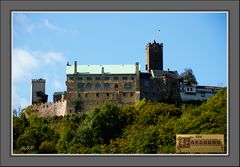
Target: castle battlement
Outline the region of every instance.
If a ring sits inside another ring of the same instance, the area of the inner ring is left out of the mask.
[[[47,116],[45,115],[51,116],[58,115],[56,116],[65,115],[66,113],[66,107],[67,101],[66,100],[55,102],[50,102],[35,104],[33,104],[33,109],[39,111],[37,112],[39,116]]]
[[[46,82],[46,80],[41,78],[39,79],[32,79],[32,82],[37,82],[42,83]]]
[[[163,47],[163,43],[159,43],[161,44],[155,42],[155,41],[152,43],[148,42],[150,43],[146,44],[145,48],[147,49],[149,47],[155,45],[156,46]]]
[[[33,106],[36,106],[47,105],[60,104],[65,102],[67,100],[60,100],[62,101],[51,102],[47,102],[43,103],[33,104]]]

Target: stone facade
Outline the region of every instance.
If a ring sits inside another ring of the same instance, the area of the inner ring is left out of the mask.
[[[146,70],[150,73],[152,69],[157,70],[163,70],[163,44],[156,43],[155,39],[153,43],[148,43],[146,46]]]
[[[175,71],[168,71],[152,70],[150,74],[148,73],[141,73],[140,86],[140,95],[141,99],[145,98],[155,102],[177,102],[180,100],[179,87],[178,73]]]
[[[76,112],[76,102],[79,102],[81,106],[79,111],[88,111],[97,105],[102,103],[106,101],[111,101],[118,105],[134,104],[136,102],[140,100],[139,93],[139,65],[137,62],[136,65],[132,65],[135,69],[130,71],[124,72],[125,68],[124,65],[120,66],[111,66],[117,68],[121,71],[122,67],[122,74],[114,72],[114,70],[108,72],[103,70],[99,75],[96,70],[91,73],[85,73],[77,72],[77,69],[82,67],[80,66],[77,68],[74,67],[74,72],[71,74],[67,74],[67,79],[66,84],[67,88],[66,99],[68,99],[68,107],[67,112],[70,114]],[[107,66],[101,66],[89,66],[90,69],[94,67],[95,69],[102,68],[107,68]],[[76,62],[74,66],[77,66]]]
[[[32,79],[31,84],[31,96],[30,96],[31,98],[30,103],[32,104],[43,103],[47,102],[48,97],[45,93],[45,86],[46,80],[45,80],[41,78],[39,79]]]
[[[54,92],[53,97],[53,102],[56,102],[61,101],[65,93],[63,92]]]
[[[60,101],[53,103],[50,102],[46,103],[33,104],[33,110],[37,110],[37,114],[40,116],[46,116],[44,115],[53,116],[62,116],[66,115],[67,102],[65,99],[64,101]]]
[[[107,101],[111,101],[119,105],[133,104],[144,98],[157,102],[174,102],[179,101],[180,97],[179,88],[179,77],[177,71],[163,71],[163,45],[155,42],[146,44],[146,60],[147,64],[146,67],[147,73],[140,72],[139,65],[137,62],[135,66],[133,71],[133,65],[128,66],[126,65],[115,65],[111,66],[97,65],[77,65],[76,60],[73,66],[67,64],[67,79],[66,84],[67,88],[66,99],[68,100],[67,105],[68,106],[67,111],[68,114],[74,113],[78,110],[84,111],[88,111],[97,105]],[[79,110],[76,105],[81,105]]]

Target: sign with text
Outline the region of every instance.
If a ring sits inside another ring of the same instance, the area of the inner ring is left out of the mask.
[[[219,153],[223,153],[224,151],[224,135],[222,134],[180,134],[176,135],[176,153]]]

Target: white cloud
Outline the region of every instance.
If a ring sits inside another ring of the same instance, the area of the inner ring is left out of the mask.
[[[35,52],[25,50],[23,49],[13,49],[12,64],[12,71],[13,81],[25,80],[31,78],[34,71],[38,70],[41,66],[42,70],[46,68],[43,66],[47,65],[51,64],[51,65],[55,64],[64,63],[66,60],[63,54],[59,52],[55,52],[53,51],[44,53],[40,51],[33,51]],[[53,68],[56,66],[52,66]]]
[[[15,13],[13,16],[17,22],[22,23],[20,24],[25,24],[27,20],[27,16],[25,14],[19,13]]]
[[[48,19],[44,19],[43,22],[45,26],[49,29],[60,32],[64,31],[59,27],[57,26],[52,23],[50,23]]]
[[[29,19],[26,14],[20,13],[14,13],[13,17],[15,17],[12,19],[22,26],[23,30],[30,33],[33,32],[34,26],[35,25],[31,24]]]
[[[49,52],[45,54],[44,53],[43,58],[45,63],[47,64],[56,62],[63,63],[66,61],[62,53],[58,52]]]
[[[49,52],[35,51],[31,51],[19,48],[14,48],[12,54],[13,52],[12,59],[12,68],[13,90],[13,106],[16,108],[19,104],[21,107],[25,107],[30,104],[29,103],[29,94],[28,90],[30,90],[30,83],[31,79],[43,78],[47,80],[50,84],[52,86],[47,86],[47,88],[45,89],[51,88],[50,90],[52,91],[51,89],[60,90],[64,89],[64,82],[61,83],[58,79],[54,79],[59,77],[54,75],[59,71],[59,67],[60,63],[63,67],[64,66],[65,58],[63,54],[59,52],[55,52],[53,51]]]
[[[31,74],[34,69],[38,68],[40,64],[39,60],[35,57],[29,52],[25,50],[21,49],[13,49],[12,64],[12,73],[13,81],[20,80],[24,80],[32,76],[31,75]]]
[[[29,32],[29,33],[33,32],[34,26],[32,25],[28,25],[27,27],[26,25],[25,31]]]
[[[28,106],[30,103],[29,99],[22,97],[15,91],[17,90],[13,85],[12,95],[13,93],[12,101],[13,99],[13,110],[14,108],[17,109],[20,107],[22,108],[20,109],[22,109]]]

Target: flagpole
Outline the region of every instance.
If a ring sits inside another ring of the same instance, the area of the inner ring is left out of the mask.
[[[159,40],[160,33],[160,29],[157,30],[157,31],[159,34],[159,36],[157,36],[157,40],[160,44],[160,38]]]

